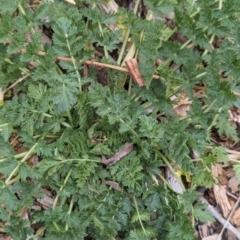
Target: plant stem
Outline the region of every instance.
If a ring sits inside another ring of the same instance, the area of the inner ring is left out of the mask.
[[[19,2],[18,7],[18,8],[22,15],[23,13],[24,17],[26,15],[24,10],[21,4]]]
[[[212,44],[213,40],[214,40],[215,34],[212,34],[212,35],[209,41],[209,44]],[[206,48],[202,56],[206,55],[208,52],[208,50]],[[213,47],[212,46],[212,48],[213,48]]]
[[[60,187],[59,191],[61,191],[66,184],[71,174],[72,170],[72,168],[71,168],[68,173],[64,180],[64,182],[62,186]],[[53,205],[53,209],[55,208],[59,198],[59,194],[58,193],[54,201]],[[57,223],[55,222],[57,221],[53,221],[53,223],[55,227],[58,231],[62,231],[59,227]]]
[[[118,65],[120,65],[122,60],[123,55],[127,44],[127,40],[128,41],[131,29],[129,28],[128,27],[123,43],[118,57],[117,64]],[[133,12],[134,12],[135,15],[136,13],[140,3],[140,0],[137,0],[135,4]]]
[[[132,82],[132,76],[129,81],[128,92],[129,96],[131,96]]]
[[[209,107],[203,112],[205,113],[209,112],[214,105],[216,104],[217,100],[216,98],[211,104],[212,105],[207,106]]]
[[[1,128],[5,126],[8,126],[9,124],[10,123],[7,123],[0,125],[0,129]]]
[[[39,228],[35,235],[34,234],[33,239],[36,239],[37,240],[37,237],[42,233],[45,231],[46,227],[42,227],[40,228]]]
[[[207,74],[205,73],[207,72],[203,72],[203,73],[197,75],[196,78],[197,79]]]
[[[61,191],[66,184],[71,174],[72,170],[72,168],[71,168],[68,173],[64,180],[64,182],[62,186],[60,187],[59,191]],[[54,201],[53,206],[53,210],[56,206],[57,202],[59,198],[59,194],[58,193]]]
[[[73,120],[70,112],[69,109],[66,113],[68,117],[70,124],[73,125]]]
[[[25,162],[28,158],[34,151],[38,144],[38,142],[33,145],[33,146],[27,153],[23,158],[14,169],[6,180],[5,183],[8,184],[11,179],[17,172],[21,164]]]
[[[101,34],[101,38],[102,36],[103,38],[104,34],[101,23],[98,21],[98,27]],[[104,56],[107,58],[109,58],[106,46],[105,45],[103,46],[104,50]]]
[[[95,162],[100,163],[101,161],[101,160],[87,159],[65,159],[67,160],[63,160],[58,163],[60,164],[65,162],[74,161],[78,161],[81,162],[79,161],[83,162],[85,161],[86,162]]]
[[[73,56],[70,45],[68,40],[68,36],[69,35],[65,34],[65,37],[67,45],[71,59],[76,73],[78,81],[79,87],[79,91],[82,92],[82,82],[81,77],[77,68],[76,64],[76,60]]]
[[[133,197],[134,203],[137,213],[140,224],[143,230],[145,236],[146,236],[146,232],[142,222],[140,216],[137,204],[135,197],[134,195]]]
[[[132,133],[138,137],[138,134],[133,130],[135,129],[133,129],[129,126],[130,125],[126,123],[123,119],[119,118],[119,121],[125,124],[127,127]]]
[[[95,211],[91,214],[89,218],[95,217],[94,216],[97,212],[102,206],[107,199],[109,195],[109,191],[104,198],[101,204],[99,204],[99,205]]]
[[[222,10],[222,0],[219,0],[219,10]]]
[[[67,214],[70,215],[72,211],[73,205],[73,199],[71,199],[69,209]],[[66,224],[65,229],[67,231],[69,227],[68,224]]]
[[[118,57],[117,64],[118,66],[119,64],[120,66],[122,59],[126,46],[130,33],[130,29],[128,29],[125,36],[121,49]]]
[[[177,27],[175,27],[175,28],[171,30],[171,32],[162,40],[164,41],[168,41],[171,36],[177,31]],[[168,28],[169,27],[165,27],[164,30]]]
[[[1,58],[0,56],[0,60],[1,59],[6,62],[12,65],[16,65],[20,71],[26,74],[29,74],[29,70],[26,68],[24,68],[20,67],[9,59],[7,58]]]
[[[53,118],[53,116],[51,114],[40,112],[36,110],[30,110],[35,113],[40,113],[45,116],[49,118]],[[64,122],[60,123],[60,124],[68,128],[71,128],[71,125],[65,122]]]
[[[193,40],[189,39],[180,47],[180,50],[184,49],[190,42],[191,44],[191,41]]]
[[[208,127],[206,131],[209,132],[214,125],[215,125],[217,121],[217,117],[218,118],[220,113],[222,109],[222,106],[218,111],[218,112],[215,116],[212,122],[209,127]]]
[[[202,9],[198,8],[197,11],[196,11],[190,15],[190,18],[192,18],[197,15],[200,11]]]
[[[28,152],[27,150],[27,152],[23,152],[15,155],[13,157],[17,159],[25,156]],[[0,158],[0,162],[6,161],[8,159],[6,158],[2,158],[1,160]]]
[[[177,181],[181,187],[184,193],[184,191],[186,191],[185,187],[182,182],[180,178],[178,176],[177,177],[173,168],[165,156],[160,152],[159,151],[159,155],[160,155],[162,159],[170,170],[175,177]]]

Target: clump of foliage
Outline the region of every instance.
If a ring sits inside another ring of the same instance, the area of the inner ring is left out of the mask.
[[[0,86],[4,95],[0,110],[0,167],[1,179],[0,197],[1,201],[0,216],[3,230],[15,240],[36,239],[83,239],[87,237],[100,240],[104,239],[194,239],[194,220],[207,221],[212,219],[205,210],[205,206],[197,202],[196,186],[212,187],[214,180],[209,169],[224,153],[223,147],[215,147],[211,140],[211,134],[213,130],[237,141],[238,137],[234,128],[228,120],[228,109],[234,105],[239,107],[239,101],[235,93],[239,92],[240,34],[239,14],[240,1],[175,0],[143,1],[149,11],[145,17],[136,16],[136,11],[120,9],[115,13],[105,13],[97,7],[107,2],[99,0],[89,1],[76,0],[76,6],[63,1],[42,1],[38,6],[30,7],[27,0],[0,0]],[[88,74],[84,74],[84,61],[93,60],[114,65],[122,64],[127,40],[134,44],[139,62],[139,68],[146,83],[146,87],[140,87],[123,72],[112,69],[105,69],[108,80],[104,85],[99,78],[99,68],[88,66]],[[191,178],[188,188],[179,180],[184,192],[178,195],[164,179],[163,169],[167,166],[176,174],[171,166],[178,166],[182,174]],[[178,96],[183,92],[192,102],[186,116],[182,117],[175,114],[172,107],[176,103],[172,96]],[[55,199],[52,208],[37,210],[35,200],[43,198],[45,190],[51,191]],[[102,164],[102,157],[110,158],[123,149],[126,143],[132,143],[132,150],[118,161],[111,165]],[[175,12],[174,28],[167,27],[165,22],[155,18],[171,11]],[[50,32],[52,45],[42,42],[42,30]],[[187,38],[184,43],[172,38],[178,31]],[[196,85],[204,89],[201,98],[195,95]],[[28,162],[31,156],[38,156],[38,163],[32,165]],[[199,153],[199,158],[193,161],[190,154],[194,151]],[[14,144],[17,140],[24,151],[18,152]],[[116,24],[119,28],[113,32],[109,28],[109,24]],[[159,66],[154,65],[156,59],[164,60]],[[96,49],[102,50],[103,57],[96,55]],[[222,40],[218,47],[213,46],[215,40]],[[23,212],[28,212],[29,219],[23,219]],[[161,77],[157,80],[152,79],[153,73]],[[64,57],[71,60],[65,62]],[[9,88],[17,80],[17,84]]]

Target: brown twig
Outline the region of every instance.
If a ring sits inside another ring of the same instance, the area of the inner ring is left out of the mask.
[[[14,87],[19,83],[26,79],[27,78],[32,74],[30,73],[26,75],[21,78],[20,78],[17,80],[4,91],[2,92],[5,93]]]
[[[128,73],[130,73],[128,69],[126,68],[113,65],[104,63],[102,63],[95,61],[91,60],[93,61],[86,61],[84,62],[80,60],[80,63],[89,65],[93,65],[103,67],[112,69]],[[72,59],[67,57],[56,56],[56,59],[60,61],[72,62]],[[46,54],[45,52],[41,51],[40,51],[36,53],[40,56],[45,56]],[[158,79],[161,78],[157,75],[152,75],[153,79]],[[24,52],[24,50],[21,51]]]
[[[212,216],[220,222],[223,226],[229,230],[239,239],[240,239],[240,233],[231,223],[227,221],[215,210],[213,206],[208,203],[205,198],[201,197],[198,199],[203,203],[207,204],[207,209]]]
[[[226,227],[226,226],[229,222],[234,212],[238,206],[240,202],[240,196],[239,196],[237,201],[236,201],[235,205],[231,211],[231,212],[228,217],[225,224],[224,224],[222,229],[217,240],[221,240],[221,237]]]

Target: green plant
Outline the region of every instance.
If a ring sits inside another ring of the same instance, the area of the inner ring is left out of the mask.
[[[239,19],[240,1],[177,0],[167,1],[144,1],[148,9],[147,19],[136,17],[136,11],[140,1],[136,1],[135,12],[120,10],[116,13],[106,14],[97,7],[107,1],[76,1],[76,5],[71,5],[62,1],[45,1],[31,9],[26,0],[16,0],[8,1],[0,0],[0,66],[1,88],[4,95],[0,110],[0,166],[1,180],[0,197],[1,201],[0,216],[5,232],[15,240],[36,239],[83,239],[87,236],[93,239],[176,239],[194,239],[193,220],[206,221],[211,219],[201,204],[196,202],[199,195],[195,190],[199,184],[210,188],[214,181],[209,170],[219,157],[224,155],[224,149],[213,145],[211,141],[211,134],[213,130],[237,141],[238,137],[234,128],[228,120],[228,109],[234,105],[239,107],[239,101],[233,91],[238,92],[239,84],[240,28]],[[88,76],[83,74],[83,63],[92,59],[113,65],[122,64],[125,47],[130,35],[136,50],[134,54],[139,60],[139,68],[147,87],[141,88],[124,73],[113,69],[105,69],[108,81],[107,85],[98,82],[99,69],[90,64],[88,68]],[[172,165],[177,166],[184,172],[192,176],[191,186],[186,190],[179,178],[184,191],[183,195],[174,192],[164,178],[162,169],[167,166],[174,172]],[[191,100],[190,109],[185,116],[179,116],[174,113],[173,106],[182,92]],[[46,190],[51,191],[54,198],[53,207],[39,211],[33,209],[37,198],[43,198]],[[111,165],[101,163],[103,155],[110,158],[123,149],[126,143],[132,144],[132,150],[120,157]],[[162,21],[158,21],[153,18],[171,11],[175,11],[174,28],[170,29]],[[42,28],[52,32],[52,46],[42,42]],[[128,19],[120,23],[124,31],[118,30],[112,33],[107,26],[117,23],[117,19]],[[169,38],[178,30],[188,39],[183,43]],[[39,162],[31,167],[28,159],[33,156],[38,156]],[[25,148],[19,154],[12,142],[17,142]],[[199,152],[199,159],[193,161],[190,154],[193,150]],[[28,210],[30,220],[23,220],[22,213],[24,209]],[[99,58],[95,55],[97,47],[103,49],[103,57]],[[202,87],[204,94],[200,96],[195,94],[196,87]],[[156,67],[155,62],[159,57],[164,62]],[[160,76],[158,80],[153,80],[152,75],[156,73]],[[221,40],[220,46],[214,47],[215,40]],[[121,52],[116,59],[114,52]],[[10,87],[17,80],[16,84]]]

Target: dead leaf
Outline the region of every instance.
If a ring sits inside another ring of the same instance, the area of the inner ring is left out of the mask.
[[[117,190],[122,191],[121,187],[120,186],[117,182],[109,181],[104,181],[105,184],[108,185]]]
[[[54,199],[53,199],[46,195],[44,195],[44,198],[37,198],[37,201],[48,208],[52,208],[54,203]]]
[[[176,115],[184,117],[187,116],[187,111],[189,111],[190,107],[190,105],[188,104],[182,104],[184,105],[179,105],[174,108],[174,112]]]
[[[105,69],[107,68],[101,67],[96,66],[95,69],[96,69],[97,77],[98,82],[104,86],[106,86],[109,82],[109,78],[108,71]]]
[[[28,68],[32,69],[36,68],[39,64],[38,63],[34,61],[30,61],[28,64]]]
[[[43,44],[47,44],[52,45],[52,41],[44,32],[42,35],[42,42]]]
[[[9,237],[4,234],[0,233],[0,240],[11,240],[11,237]]]
[[[227,178],[231,178],[231,177],[235,176],[235,172],[234,172],[233,168],[227,168],[229,169],[225,170],[225,174],[224,174]],[[229,159],[230,159],[230,158],[229,157]]]
[[[39,162],[39,157],[36,155],[32,155],[27,161],[28,165],[32,167],[38,164]]]
[[[140,87],[146,86],[145,82],[144,81],[141,76],[141,74],[138,68],[138,64],[136,59],[132,59],[125,61],[125,62],[130,75],[132,76],[134,80],[138,85]]]
[[[118,152],[112,157],[108,159],[106,159],[103,155],[102,158],[102,163],[106,165],[112,165],[117,162],[123,157],[128,154],[128,153],[132,151],[133,147],[134,146],[130,143],[126,143],[123,149]]]
[[[238,208],[234,213],[231,219],[231,223],[237,226],[240,226],[240,208]]]
[[[215,198],[222,211],[223,216],[224,216],[226,219],[228,215],[232,208],[227,197],[226,190],[226,186],[219,186],[215,184],[213,188],[214,190],[214,192]]]
[[[168,167],[166,170],[166,178],[169,184],[175,192],[182,194],[183,192],[183,190],[176,177],[171,171]]]
[[[240,123],[240,116],[239,111],[235,110],[237,111],[232,110],[228,110],[229,116],[229,120],[233,122],[237,122]]]
[[[184,117],[187,116],[187,111],[191,110],[190,109],[190,106],[192,102],[188,97],[187,97],[185,92],[181,92],[178,96],[173,96],[172,95],[171,100],[173,100],[177,101],[177,104],[172,106],[174,107],[173,108],[174,112],[176,115]]]

